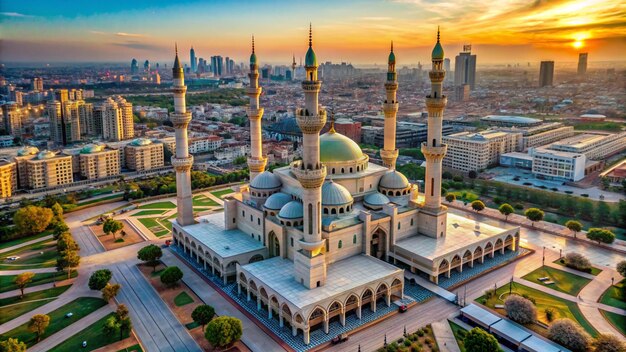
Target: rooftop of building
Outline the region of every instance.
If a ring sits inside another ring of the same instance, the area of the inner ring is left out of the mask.
[[[498,115],[488,115],[481,118],[482,121],[489,122],[517,125],[534,125],[541,124],[542,120],[526,117],[520,116]]]
[[[578,149],[582,150],[593,144],[597,143],[610,136],[610,134],[590,133],[583,133],[552,143],[549,148],[559,148]]]
[[[450,140],[453,139],[458,140],[480,142],[485,142],[491,139],[499,138],[507,135],[509,132],[505,132],[496,130],[485,130],[487,131],[473,132],[463,132],[455,133],[442,137],[446,140]]]

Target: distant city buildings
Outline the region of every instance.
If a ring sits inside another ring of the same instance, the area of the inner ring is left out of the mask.
[[[552,86],[553,86],[554,72],[554,61],[542,61],[540,65],[539,83],[539,87]]]
[[[586,74],[587,69],[588,57],[588,53],[580,53],[579,55],[577,73],[579,74],[577,75],[582,75]]]
[[[6,104],[2,105],[2,109],[4,126],[3,127],[7,134],[16,137],[20,137],[22,134],[22,121],[23,115],[22,108],[18,107],[17,103],[11,102]]]
[[[190,50],[190,61],[191,71],[196,74],[198,66],[198,61],[196,57],[194,47],[193,49],[193,45]]]
[[[475,90],[476,66],[476,55],[471,55],[471,45],[464,45],[463,50],[460,54],[455,57],[454,85],[455,87],[465,85],[465,84],[469,85],[470,90]]]

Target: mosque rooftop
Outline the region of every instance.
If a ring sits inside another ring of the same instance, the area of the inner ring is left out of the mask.
[[[261,282],[266,286],[279,293],[282,297],[301,309],[334,296],[346,293],[367,284],[376,282],[389,276],[397,274],[403,270],[373,257],[363,255],[356,255],[328,265],[326,285],[317,288],[309,289],[296,281],[293,275],[295,271],[294,264],[291,260],[278,257],[242,266],[247,272],[257,278],[257,285]]]

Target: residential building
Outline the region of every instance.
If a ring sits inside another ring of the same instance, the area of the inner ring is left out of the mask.
[[[29,159],[25,161],[26,173],[27,178],[25,184],[27,188],[35,190],[45,188],[49,188],[72,183],[73,181],[72,156],[68,155],[58,154],[48,150],[45,150],[38,153],[36,157]]]
[[[4,124],[4,129],[8,135],[16,137],[21,137],[22,133],[22,123],[23,113],[21,108],[14,102],[10,102],[2,105],[3,120]]]
[[[115,149],[108,149],[104,144],[89,144],[82,148],[79,155],[80,175],[83,179],[94,180],[105,178],[112,176],[116,176],[120,174],[120,167],[119,150]]]
[[[501,155],[510,152],[515,151],[522,137],[521,133],[510,133],[493,130],[478,132],[464,132],[456,133],[443,137],[443,141],[447,146],[447,153],[443,160],[444,167],[450,168],[467,172],[470,171],[479,171],[498,164]]]
[[[142,138],[139,138],[134,140],[124,148],[126,167],[127,169],[135,171],[145,171],[164,166],[164,158],[163,143],[154,143],[150,140]]]
[[[5,159],[1,159],[0,162],[0,198],[6,198],[11,197],[17,189],[17,172],[16,163]]]

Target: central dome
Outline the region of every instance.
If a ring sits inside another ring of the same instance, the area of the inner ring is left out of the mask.
[[[363,152],[356,142],[341,134],[336,132],[331,127],[331,130],[320,137],[320,162],[342,162],[357,161],[363,158]]]

